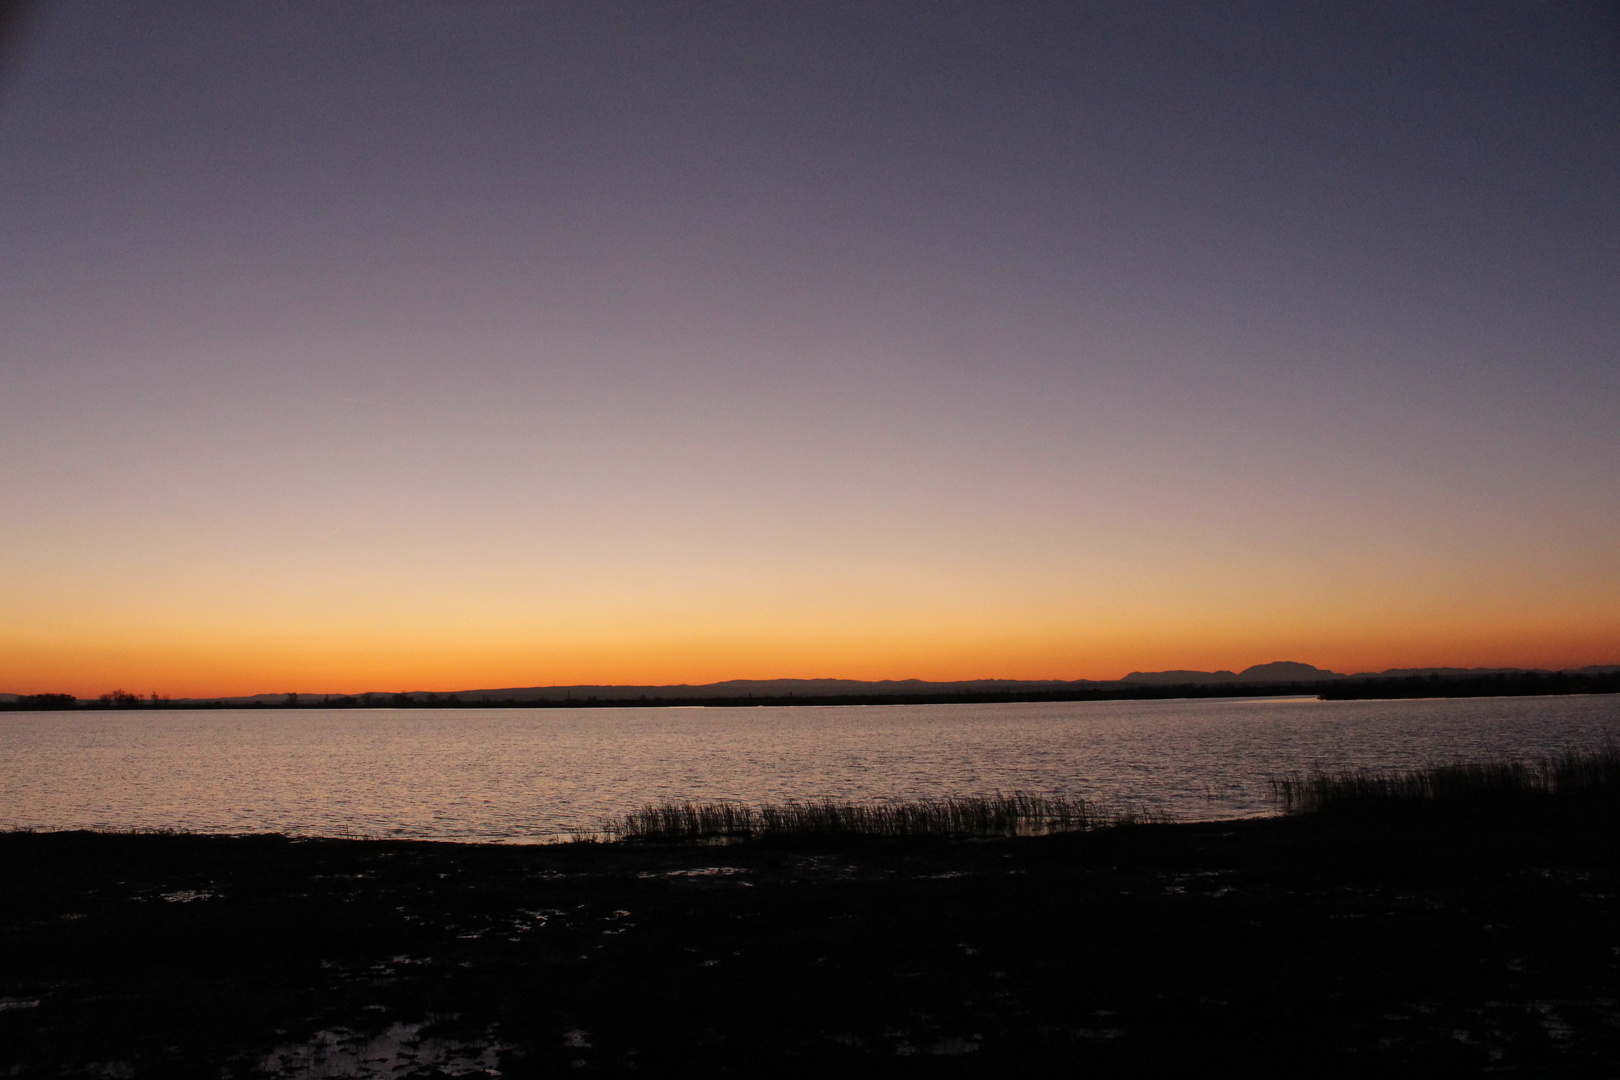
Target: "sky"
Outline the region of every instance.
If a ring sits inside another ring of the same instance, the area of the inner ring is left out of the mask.
[[[1620,662],[1620,23],[1601,3],[843,2],[84,2],[40,4],[0,69],[0,691],[98,694],[116,687],[181,696],[780,678],[1116,678],[1131,670],[1232,668],[1285,658],[1348,672],[1431,665],[1563,667]]]

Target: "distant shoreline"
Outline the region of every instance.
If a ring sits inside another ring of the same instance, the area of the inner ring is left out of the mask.
[[[0,702],[0,711],[105,711],[231,709],[476,708],[764,707],[1030,703],[1041,702],[1314,696],[1324,700],[1352,700],[1516,696],[1558,696],[1620,693],[1620,669],[1596,672],[1513,672],[1478,675],[1425,674],[1367,678],[1341,677],[1293,682],[1092,683],[1060,688],[1022,689],[894,690],[881,692],[701,694],[702,687],[626,688],[601,687],[592,695],[549,697],[534,689],[479,691],[450,694],[424,693],[340,695],[260,695],[252,699],[231,698],[174,700],[126,695],[109,699],[77,699],[67,695],[26,695]]]

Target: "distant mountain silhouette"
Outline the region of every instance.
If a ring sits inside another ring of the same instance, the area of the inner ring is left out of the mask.
[[[1357,680],[1432,677],[1455,679],[1555,673],[1546,669],[1528,669],[1513,667],[1489,668],[1429,667],[1421,668],[1398,668],[1345,674],[1318,668],[1310,664],[1288,661],[1278,661],[1251,666],[1237,673],[1226,670],[1215,671],[1175,670],[1152,672],[1133,672],[1122,678],[1121,683],[1144,685],[1206,685],[1232,683],[1316,682],[1345,679]],[[1561,672],[1570,675],[1597,676],[1620,672],[1620,665],[1592,665]]]
[[[1262,682],[1283,681],[1313,681],[1345,677],[1340,673],[1318,668],[1310,664],[1290,661],[1277,661],[1252,666],[1237,674],[1240,681]]]
[[[1116,686],[1115,680],[1015,680],[989,679],[937,682],[914,679],[871,681],[823,678],[815,679],[731,680],[707,684],[643,685],[591,684],[473,689],[456,691],[404,691],[404,695],[424,701],[454,697],[463,703],[483,701],[635,701],[643,698],[669,700],[693,699],[870,696],[970,693],[1009,693],[1053,691]],[[396,691],[349,694],[298,693],[299,700],[307,704],[318,704],[325,698],[371,699],[385,705]],[[226,704],[285,704],[288,694],[274,693],[222,698],[190,699],[186,701],[219,701]]]
[[[1152,672],[1133,671],[1125,676],[1120,682],[1153,685],[1191,685],[1232,682],[1237,680],[1237,675],[1233,671],[1223,670],[1214,672],[1180,669]]]
[[[464,700],[499,697],[514,700],[562,700],[570,698],[628,699],[642,697],[672,699],[684,698],[817,697],[844,695],[913,695],[921,693],[1030,692],[1111,685],[1110,681],[1076,680],[1016,680],[988,679],[935,682],[915,679],[870,681],[830,678],[809,679],[729,680],[707,684],[651,685],[646,686],[584,685],[471,690],[459,693]]]
[[[1227,670],[1212,672],[1181,670],[1150,672],[1131,672],[1121,682],[1154,685],[1196,685],[1222,683],[1300,682],[1344,678],[1342,674],[1318,668],[1309,664],[1290,661],[1275,661],[1249,667],[1237,673]]]

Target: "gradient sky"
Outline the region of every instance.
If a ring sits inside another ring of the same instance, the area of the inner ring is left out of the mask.
[[[96,694],[117,686],[185,695],[796,677],[1113,678],[1133,669],[1232,667],[1287,657],[1347,671],[1426,665],[1571,666],[1620,660],[1620,29],[1597,3],[667,3],[107,2],[44,5],[0,76],[0,690]]]

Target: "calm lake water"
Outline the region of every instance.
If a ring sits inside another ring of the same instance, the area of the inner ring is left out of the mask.
[[[1114,808],[1139,807],[1195,820],[1268,814],[1268,777],[1297,770],[1413,766],[1459,759],[1522,757],[1600,745],[1620,732],[1620,696],[1349,702],[1286,699],[919,706],[677,709],[242,711],[0,713],[0,828],[143,828],[504,841],[542,841],[653,800],[895,799],[1018,790],[1078,794]]]

